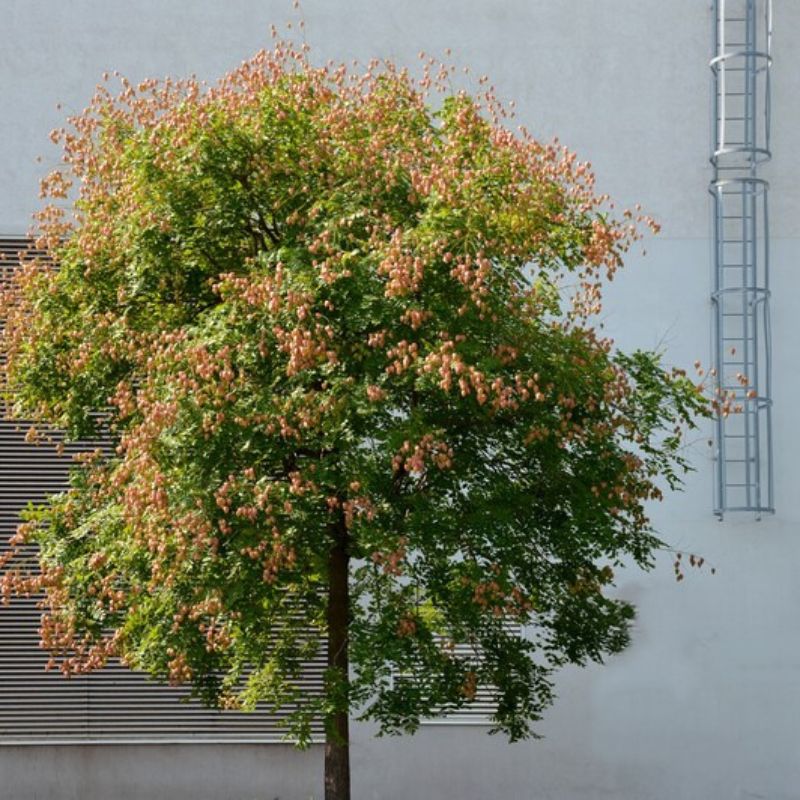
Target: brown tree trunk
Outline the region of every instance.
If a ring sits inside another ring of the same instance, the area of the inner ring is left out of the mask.
[[[338,673],[339,688],[336,693],[338,708],[326,718],[325,772],[325,800],[350,800],[349,729],[349,704],[346,699],[349,680],[348,640],[349,606],[349,559],[347,530],[343,516],[332,530],[334,540],[329,554],[327,626],[328,630],[328,666]]]

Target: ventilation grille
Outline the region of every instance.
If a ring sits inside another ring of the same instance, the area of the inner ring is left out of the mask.
[[[492,718],[497,711],[498,701],[496,688],[492,686],[478,685],[472,699],[459,709],[420,720],[420,725],[489,725],[493,724]],[[452,657],[468,661],[482,658],[472,645],[464,643],[457,643],[451,646]],[[516,623],[508,623],[506,629],[509,635],[520,636],[524,635],[522,626]],[[412,675],[401,673],[394,676],[394,682],[407,682],[415,680]]]
[[[266,743],[282,741],[286,733],[286,714],[261,707],[250,713],[212,710],[187,697],[188,691],[157,684],[116,664],[91,675],[67,679],[57,672],[45,672],[47,657],[38,647],[40,614],[34,599],[13,601],[9,607],[0,606],[0,744],[38,743],[195,742],[253,742]],[[19,522],[18,513],[30,501],[37,503],[66,487],[66,477],[71,455],[88,445],[67,446],[60,458],[51,444],[31,445],[24,441],[27,424],[0,419],[0,552],[4,551]],[[0,279],[8,279],[9,270],[17,267],[21,250],[32,252],[26,239],[0,239]],[[317,658],[307,666],[297,684],[309,695],[322,693],[326,657],[322,646]],[[323,728],[319,720],[312,725],[313,740],[322,741]]]

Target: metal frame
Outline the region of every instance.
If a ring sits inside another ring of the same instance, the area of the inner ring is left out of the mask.
[[[769,184],[758,176],[758,167],[770,159],[770,82],[772,35],[772,0],[714,0],[713,56],[710,62],[713,78],[713,140],[711,162],[715,173],[708,189],[713,197],[714,241],[714,286],[711,297],[714,313],[714,369],[716,398],[722,407],[715,424],[715,486],[714,511],[721,519],[726,512],[743,511],[757,514],[774,513],[772,440],[771,339],[769,308]]]

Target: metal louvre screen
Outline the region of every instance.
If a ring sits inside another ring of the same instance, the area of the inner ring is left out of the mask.
[[[491,719],[497,710],[497,700],[496,689],[492,686],[478,685],[473,698],[462,708],[438,717],[420,720],[422,725],[441,725],[445,724],[462,725],[486,725],[491,724]],[[460,657],[468,657],[475,655],[472,647],[463,643],[456,643],[453,649],[453,654]],[[523,632],[521,624],[509,623],[506,628],[510,634],[521,636]]]
[[[213,710],[187,698],[187,690],[159,685],[116,664],[92,675],[66,679],[58,671],[46,672],[47,655],[38,648],[40,612],[33,598],[0,607],[0,744],[41,743],[187,742],[276,742],[284,740],[286,714],[262,707],[251,713]],[[25,442],[26,424],[1,419],[0,424],[0,553],[19,523],[18,513],[30,501],[37,502],[65,487],[67,470],[73,453],[86,447],[66,447],[63,456],[57,455],[55,447],[45,444],[34,446]],[[0,279],[7,280],[11,270],[17,268],[21,252],[34,253],[27,238],[0,238]],[[299,684],[309,694],[321,693],[326,659],[323,646],[317,658],[308,664]],[[313,725],[314,741],[322,739],[322,725],[320,720]]]
[[[420,720],[420,725],[477,725],[484,726],[492,724],[492,717],[497,712],[498,701],[496,688],[490,685],[479,685],[475,689],[475,694],[464,706],[458,709]],[[453,656],[462,659],[470,660],[480,656],[473,646],[465,643],[457,642],[448,649]],[[517,623],[509,623],[505,626],[509,634],[516,636],[524,636],[523,627]],[[406,673],[398,673],[394,675],[394,682],[414,681],[414,677]]]

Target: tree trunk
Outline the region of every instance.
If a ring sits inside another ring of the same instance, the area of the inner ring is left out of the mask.
[[[336,692],[337,708],[326,718],[325,773],[325,800],[350,800],[349,729],[349,704],[347,700],[349,684],[348,635],[349,611],[349,559],[347,530],[343,515],[332,530],[334,541],[329,554],[327,625],[328,631],[328,667],[338,673],[338,688]]]

